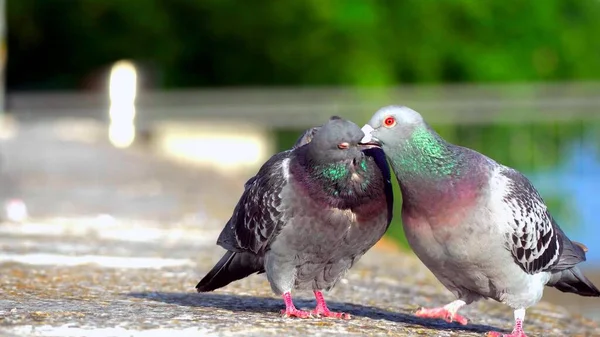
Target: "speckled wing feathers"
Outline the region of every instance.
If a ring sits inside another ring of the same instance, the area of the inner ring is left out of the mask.
[[[257,254],[262,253],[272,238],[287,221],[278,210],[282,202],[280,195],[283,188],[287,183],[287,165],[291,151],[285,151],[274,156],[266,163],[261,168],[257,175],[247,181],[245,185],[245,190],[234,210],[233,214],[220,235],[217,243],[226,249],[238,252],[249,251]]]
[[[562,237],[558,235],[555,223],[540,195],[528,180],[520,173],[512,169],[503,167],[501,173],[507,180],[506,193],[503,200],[512,212],[512,222],[508,224],[512,229],[507,238],[507,242],[516,262],[526,273],[533,274],[551,270],[559,261],[562,249]]]

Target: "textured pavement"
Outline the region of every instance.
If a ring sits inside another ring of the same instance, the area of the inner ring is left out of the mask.
[[[81,139],[66,138],[70,131],[53,124],[22,124],[17,138],[0,141],[1,165],[0,195],[2,199],[18,197],[25,200],[32,218],[22,223],[0,222],[0,336],[368,336],[484,336],[489,329],[512,329],[512,310],[491,301],[474,304],[462,312],[471,322],[466,326],[415,318],[413,314],[419,307],[445,304],[453,298],[413,256],[379,248],[369,252],[327,297],[331,309],[352,313],[353,320],[316,319],[304,320],[281,318],[282,301],[272,294],[264,275],[255,275],[209,294],[196,294],[194,286],[222,255],[223,250],[214,244],[221,228],[236,202],[246,177],[223,176],[211,171],[179,166],[140,150],[116,150],[107,144],[93,124],[72,123],[77,130],[90,128]],[[573,315],[561,307],[541,303],[527,312],[525,327],[530,336],[600,336],[598,323]],[[308,308],[315,305],[311,293],[300,293],[296,298],[297,307]]]

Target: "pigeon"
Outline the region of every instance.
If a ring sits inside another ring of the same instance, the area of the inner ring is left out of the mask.
[[[349,314],[329,310],[322,293],[333,288],[345,273],[360,259],[362,255],[379,241],[388,228],[392,218],[393,199],[390,172],[382,150],[357,144],[365,136],[356,124],[335,116],[323,125],[306,131],[291,149],[276,154],[265,163],[254,177],[250,178],[232,216],[219,236],[217,244],[228,250],[221,259],[196,286],[198,292],[212,291],[255,273],[265,273],[274,293],[283,297],[286,309],[281,311],[284,316],[301,318],[322,317],[349,319]],[[317,306],[311,311],[298,310],[294,305],[291,290],[313,290]]]
[[[477,300],[489,298],[513,307],[515,323],[512,333],[503,335],[497,332],[489,332],[487,336],[524,337],[523,323],[526,309],[536,304],[542,297],[544,286],[554,287],[561,291],[586,296],[600,296],[600,292],[583,274],[576,265],[585,260],[587,248],[582,244],[570,240],[555,221],[537,190],[524,175],[473,150],[448,143],[430,127],[416,111],[402,106],[388,106],[378,110],[362,129],[365,135],[360,144],[382,147],[399,183],[403,201],[401,215],[407,240],[416,255],[432,272],[440,282],[456,296],[457,300],[441,308],[421,309],[415,315],[420,317],[435,318],[467,324],[467,319],[457,314],[460,308]]]

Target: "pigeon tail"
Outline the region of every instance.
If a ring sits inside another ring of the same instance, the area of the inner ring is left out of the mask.
[[[556,272],[571,268],[584,261],[586,261],[586,253],[589,249],[581,243],[574,241],[570,240],[565,234],[560,227],[556,226],[554,228],[561,239],[563,249],[558,261],[552,268],[550,271],[552,272]]]
[[[203,279],[197,284],[196,288],[198,292],[208,292],[225,286],[232,282],[246,277],[254,273],[259,273],[264,272],[264,267],[262,258],[250,253],[239,253],[228,251]]]
[[[569,240],[564,233],[559,227],[555,227],[558,235],[562,237],[563,246],[563,250],[558,262],[551,271],[551,278],[548,284],[563,292],[574,293],[581,296],[600,297],[600,292],[596,286],[588,279],[587,279],[576,265],[577,264],[586,260],[587,247],[581,243]]]
[[[590,280],[585,277],[578,267],[574,267],[572,268],[553,273],[549,282],[548,285],[554,287],[562,292],[573,293],[583,296],[594,297],[600,297],[600,291]]]

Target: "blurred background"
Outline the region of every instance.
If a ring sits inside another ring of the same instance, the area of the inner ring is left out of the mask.
[[[222,208],[217,218],[226,219],[244,183],[274,152],[289,148],[304,129],[324,123],[334,113],[363,125],[377,108],[389,104],[403,104],[419,111],[446,140],[477,150],[526,174],[535,183],[558,221],[573,240],[584,242],[590,248],[585,266],[596,283],[600,283],[600,228],[595,211],[600,209],[600,37],[600,0],[555,0],[519,2],[454,0],[440,1],[366,1],[306,0],[286,1],[180,0],[2,0],[0,62],[2,69],[0,146],[1,190],[7,221],[19,222],[28,217],[61,217],[100,214],[111,217],[159,219],[166,223],[186,212],[194,216],[199,227],[211,210]],[[597,303],[548,291],[545,299],[564,304],[581,313],[600,318]],[[198,186],[171,174],[170,164],[185,167],[200,176]],[[389,238],[407,250],[398,215],[389,233]],[[231,194],[214,182],[217,176],[233,186]],[[400,195],[396,185],[396,214],[400,215]],[[167,181],[176,195],[171,198],[165,190]],[[14,248],[4,241],[4,252]]]

